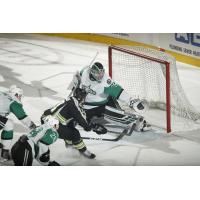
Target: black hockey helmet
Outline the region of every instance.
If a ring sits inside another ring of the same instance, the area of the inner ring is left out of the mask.
[[[102,82],[100,81],[102,80],[105,73],[105,70],[103,66],[100,62],[96,62],[91,66],[90,71],[90,77],[96,81],[98,82]]]
[[[73,97],[75,97],[79,102],[83,102],[85,99],[87,94],[85,90],[80,88],[76,88],[73,93]]]

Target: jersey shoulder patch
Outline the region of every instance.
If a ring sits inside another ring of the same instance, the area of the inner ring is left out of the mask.
[[[105,73],[101,83],[104,85],[106,86],[104,87],[106,87],[110,86],[113,82],[112,78],[107,74]]]

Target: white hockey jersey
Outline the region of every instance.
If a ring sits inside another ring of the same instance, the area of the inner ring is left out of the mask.
[[[105,74],[101,82],[99,83],[96,81],[92,81],[89,76],[89,67],[86,67],[88,68],[82,70],[80,73],[81,79],[80,83],[80,87],[85,89],[87,92],[88,93],[85,100],[85,108],[88,104],[91,108],[91,106],[95,107],[101,105],[105,105],[108,101],[108,97],[110,96],[116,99],[118,99],[123,90],[123,88],[119,85],[114,82],[107,74]]]
[[[10,112],[10,104],[12,103],[12,99],[10,98],[9,97],[6,93],[0,93],[0,115],[5,116],[7,116]]]
[[[29,140],[28,141],[28,142],[32,148],[32,153],[34,158],[37,154],[37,158],[35,159],[39,159],[40,155],[41,155],[47,151],[49,147],[48,146],[52,144],[58,139],[58,135],[57,131],[52,128],[47,124],[44,124],[40,126],[31,131],[27,136]]]
[[[21,103],[15,99],[14,99],[6,93],[0,92],[0,114],[1,116],[5,116],[5,117],[10,114],[11,111],[19,120],[23,119],[27,116],[25,112]]]

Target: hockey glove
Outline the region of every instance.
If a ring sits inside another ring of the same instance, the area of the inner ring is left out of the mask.
[[[106,134],[107,133],[107,129],[103,126],[99,124],[92,124],[92,127],[93,131],[100,135],[102,134]]]
[[[28,139],[29,138],[25,135],[22,135],[19,139],[20,142],[22,143],[26,143]]]
[[[88,132],[92,130],[92,129],[89,125],[88,127],[84,127],[84,130]]]
[[[60,164],[55,161],[50,161],[48,165],[49,166],[60,166]]]
[[[36,128],[37,127],[35,123],[31,121],[31,123],[29,127],[30,130],[32,130]]]

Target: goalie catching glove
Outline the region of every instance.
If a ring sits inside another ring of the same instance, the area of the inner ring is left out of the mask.
[[[118,98],[120,101],[124,102],[132,109],[136,112],[138,113],[142,113],[146,112],[146,111],[148,108],[148,103],[147,101],[143,99],[143,100],[137,98],[133,98],[124,90],[123,90]]]

